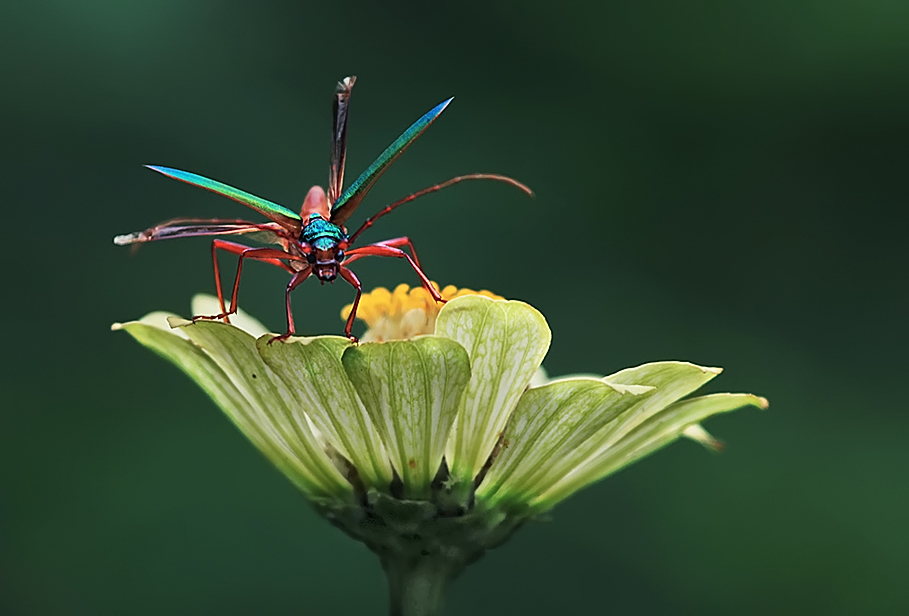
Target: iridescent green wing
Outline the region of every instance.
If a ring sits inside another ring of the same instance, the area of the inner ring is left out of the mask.
[[[436,106],[413,124],[388,147],[332,205],[331,222],[341,225],[349,218],[374,184],[385,171],[428,127],[448,105],[454,99],[450,98]]]
[[[196,174],[166,167],[145,165],[150,169],[172,178],[210,191],[234,200],[255,210],[293,233],[299,232],[301,226],[301,219],[299,215],[287,208],[225,184]]]

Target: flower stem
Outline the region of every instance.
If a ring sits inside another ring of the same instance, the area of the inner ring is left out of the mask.
[[[390,616],[437,616],[441,614],[446,590],[450,581],[457,575],[458,568],[440,558],[428,557],[406,559],[382,558],[382,564],[388,578],[390,599]]]

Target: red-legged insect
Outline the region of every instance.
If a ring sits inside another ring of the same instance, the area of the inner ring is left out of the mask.
[[[391,239],[351,249],[357,238],[379,218],[399,206],[425,195],[466,180],[488,179],[509,183],[532,196],[532,191],[523,184],[509,177],[493,174],[474,174],[459,176],[414,193],[387,206],[368,219],[353,234],[348,235],[345,223],[381,175],[438,116],[453,99],[448,99],[425,114],[392,143],[346,190],[342,191],[346,152],[346,136],[350,94],[356,78],[351,76],[338,83],[333,106],[333,129],[328,194],[318,185],[310,189],[298,214],[282,206],[219,182],[188,172],[157,166],[147,166],[169,177],[203,188],[242,203],[267,217],[271,222],[258,223],[236,219],[206,219],[182,218],[170,220],[140,232],[114,237],[114,243],[122,245],[182,237],[255,234],[254,239],[277,247],[252,247],[220,239],[212,240],[212,255],[217,292],[222,314],[210,316],[198,316],[193,319],[223,319],[226,323],[236,311],[240,278],[245,258],[278,266],[292,275],[285,292],[287,332],[271,340],[284,340],[295,333],[290,297],[291,291],[313,274],[322,282],[333,282],[339,275],[356,289],[356,297],[344,331],[346,336],[356,341],[351,332],[361,294],[361,283],[346,265],[365,256],[397,257],[407,260],[419,277],[423,285],[437,302],[444,301],[422,270],[413,245],[408,236]],[[225,304],[217,256],[218,249],[239,256],[229,310]]]

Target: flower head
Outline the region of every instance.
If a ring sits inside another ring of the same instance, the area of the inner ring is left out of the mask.
[[[766,399],[746,394],[720,394],[685,398],[720,373],[719,369],[672,361],[646,364],[603,377],[569,377],[531,386],[550,344],[550,332],[544,317],[528,304],[447,286],[441,293],[451,300],[439,308],[424,291],[400,286],[391,293],[381,288],[363,296],[358,315],[370,325],[361,345],[337,336],[293,338],[282,344],[267,344],[273,336],[242,312],[231,325],[204,321],[192,323],[159,313],[118,327],[177,365],[198,383],[252,442],[336,525],[367,544],[386,564],[432,558],[446,562],[453,574],[488,548],[501,542],[524,521],[550,509],[566,497],[685,435],[710,445],[716,443],[698,424],[710,416],[749,405],[767,407]]]
[[[365,321],[368,328],[362,339],[363,342],[381,342],[390,340],[409,339],[422,335],[434,333],[436,320],[443,305],[436,302],[424,287],[412,287],[402,282],[391,293],[383,287],[379,287],[368,293],[362,295],[356,318]],[[470,289],[459,289],[451,284],[440,290],[440,294],[446,302],[459,297],[470,295],[478,295],[497,300],[504,300],[504,298],[488,291],[474,291]],[[348,304],[341,310],[341,318],[346,320],[354,304]],[[433,283],[438,291],[439,286]]]

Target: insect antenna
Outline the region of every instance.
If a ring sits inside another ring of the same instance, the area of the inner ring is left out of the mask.
[[[533,191],[522,183],[509,177],[495,174],[487,174],[479,173],[454,177],[444,182],[434,185],[411,194],[387,206],[374,215],[370,217],[361,225],[357,231],[350,236],[349,243],[353,244],[357,237],[370,227],[379,218],[389,213],[396,208],[427,194],[433,193],[455,184],[468,180],[491,180],[504,182],[520,189],[530,197],[534,197]]]

